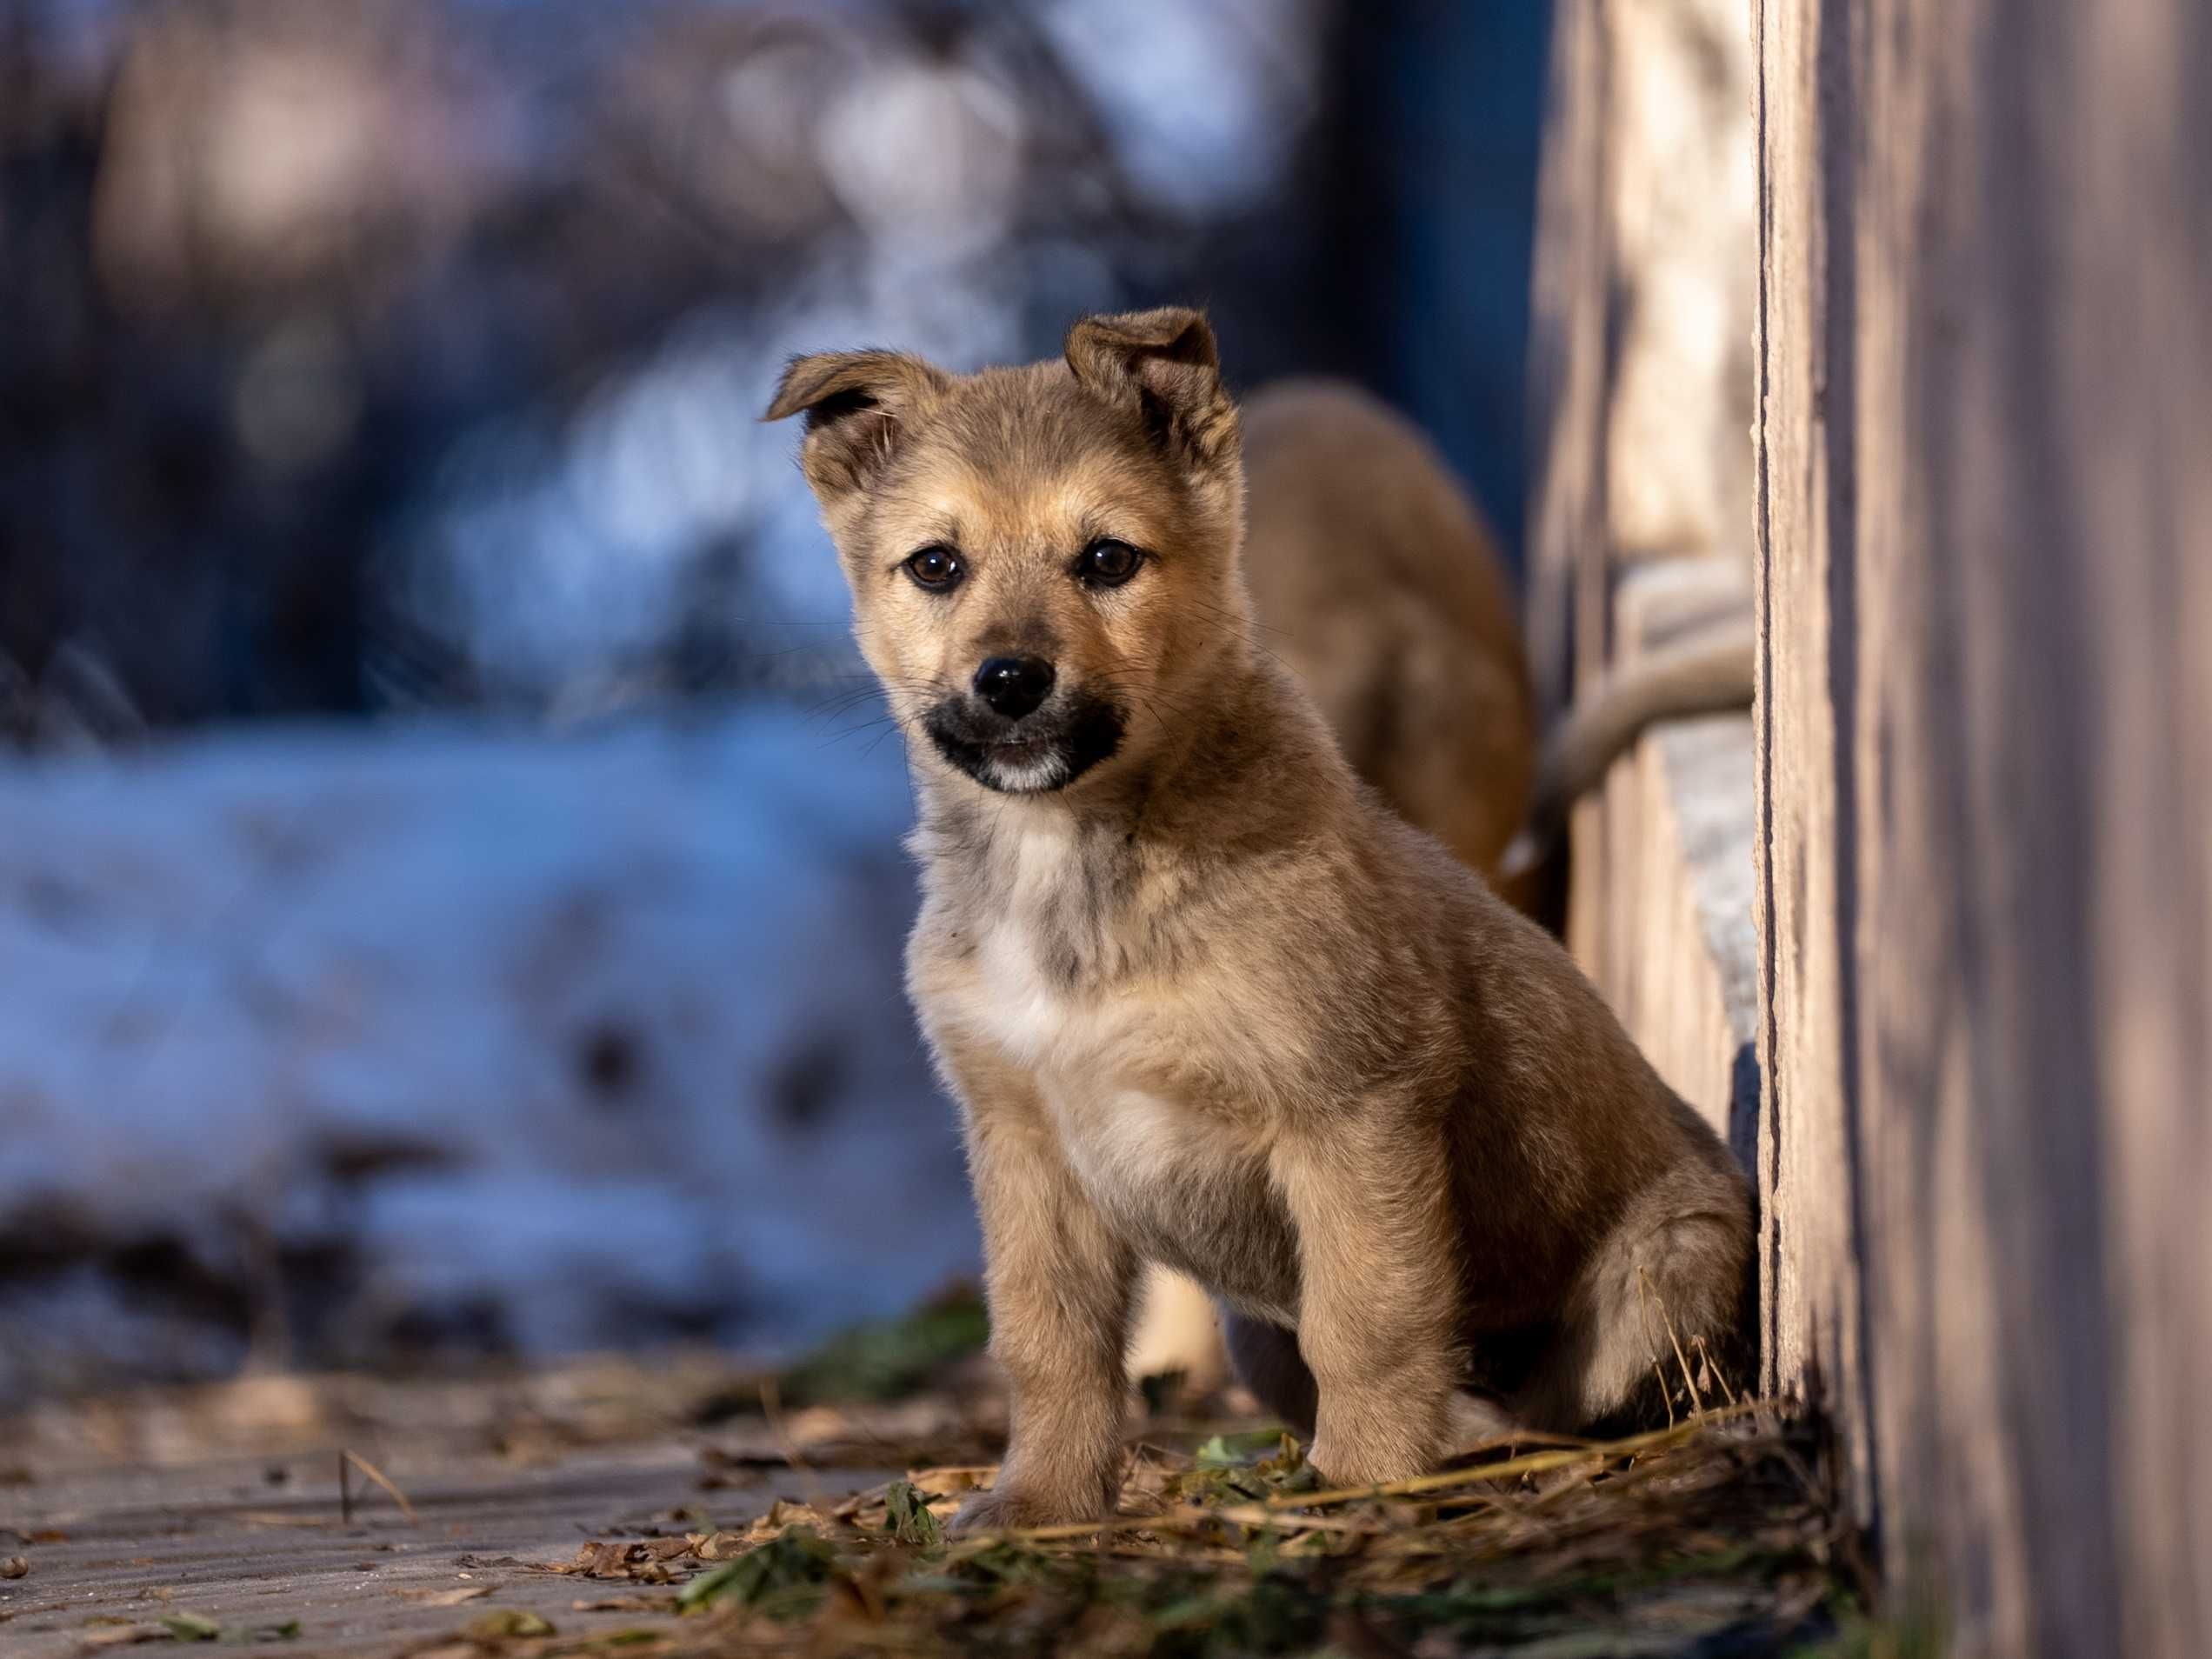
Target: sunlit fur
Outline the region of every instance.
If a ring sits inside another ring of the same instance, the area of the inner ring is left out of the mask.
[[[958,378],[894,353],[835,354],[796,361],[770,413],[809,415],[803,458],[853,586],[860,639],[906,731],[918,788],[923,906],[909,948],[909,987],[941,1071],[960,1103],[984,1237],[993,1349],[1013,1388],[1012,1443],[996,1485],[963,1512],[968,1526],[1090,1518],[1111,1508],[1120,1477],[1126,1346],[1140,1265],[1160,1261],[1199,1278],[1229,1309],[1231,1346],[1249,1383],[1304,1431],[1326,1480],[1384,1481],[1429,1469],[1472,1419],[1576,1430],[1636,1414],[1658,1376],[1714,1383],[1702,1356],[1737,1354],[1751,1235],[1747,1184],[1709,1128],[1660,1082],[1559,946],[1357,782],[1304,690],[1256,640],[1239,563],[1243,471],[1236,419],[1203,317],[1173,310],[1079,323],[1061,361]],[[928,736],[985,658],[1010,650],[1049,656],[1069,710],[1103,698],[1123,719],[1115,750],[1055,788],[1032,770],[975,777]],[[1126,587],[1097,592],[1071,574],[1081,547],[1103,534],[1152,556]],[[954,594],[920,591],[901,565],[929,543],[957,547],[971,573]]]
[[[1190,733],[1176,711],[1235,670],[1247,639],[1236,556],[1241,535],[1242,477],[1230,469],[1194,476],[1174,464],[1136,422],[1121,419],[1057,361],[952,379],[912,360],[883,356],[895,383],[870,406],[817,427],[806,458],[852,587],[858,640],[914,750],[946,760],[934,731],[991,723],[969,690],[977,668],[991,656],[1035,655],[1054,663],[1057,679],[1049,703],[1017,728],[1043,740],[983,770],[977,781],[1009,794],[1056,790],[1069,783],[1076,727],[1088,711],[1109,710],[1119,732],[1113,753],[1072,780],[1091,791],[1125,790],[1186,745]],[[1136,577],[1118,588],[1087,588],[1073,573],[1083,550],[1101,538],[1123,541],[1146,556]],[[928,592],[905,574],[905,560],[932,544],[955,550],[966,576],[948,592]],[[1234,434],[1234,415],[1223,402],[1224,436]],[[844,486],[864,466],[866,488]]]

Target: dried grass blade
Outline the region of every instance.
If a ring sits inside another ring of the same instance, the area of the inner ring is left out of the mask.
[[[1593,1461],[1611,1461],[1686,1441],[1704,1428],[1750,1413],[1756,1402],[1737,1407],[1715,1409],[1669,1428],[1607,1442],[1596,1442],[1584,1449],[1538,1452],[1496,1463],[1442,1472],[1374,1485],[1271,1495],[1263,1501],[1269,1509],[1285,1509],[1387,1497],[1445,1491],[1462,1486],[1489,1483]]]
[[[414,1525],[419,1522],[419,1516],[408,1499],[396,1485],[375,1465],[356,1453],[348,1449],[341,1453],[343,1459],[390,1496],[410,1523]]]

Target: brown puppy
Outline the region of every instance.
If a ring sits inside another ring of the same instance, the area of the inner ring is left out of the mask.
[[[1157,1260],[1193,1275],[1236,1310],[1230,1344],[1262,1397],[1313,1434],[1312,1461],[1330,1481],[1385,1481],[1432,1466],[1476,1394],[1528,1426],[1577,1429],[1632,1410],[1673,1343],[1733,1343],[1751,1237],[1747,1187],[1710,1130],[1658,1080],[1557,944],[1356,782],[1307,695],[1255,642],[1241,564],[1243,479],[1236,411],[1219,383],[1211,332],[1196,312],[1165,310],[1078,323],[1061,361],[959,376],[883,351],[804,357],[790,366],[770,415],[808,414],[803,460],[854,591],[858,638],[908,736],[919,793],[924,903],[909,950],[909,985],[942,1070],[961,1102],[984,1236],[994,1349],[1013,1385],[1013,1441],[997,1486],[963,1512],[970,1526],[1089,1518],[1111,1509],[1121,1474],[1125,1346],[1139,1264]]]
[[[1510,580],[1491,532],[1434,448],[1412,423],[1356,387],[1323,379],[1271,383],[1247,400],[1242,411],[1248,489],[1247,578],[1265,647],[1280,654],[1310,692],[1356,770],[1405,818],[1435,836],[1469,867],[1489,875],[1523,822],[1537,762],[1539,721]]]
[[[1411,824],[1435,836],[1518,908],[1556,929],[1564,872],[1557,856],[1567,811],[1655,720],[1749,705],[1752,683],[1749,633],[1729,631],[1635,660],[1569,711],[1538,747],[1538,721],[1511,582],[1487,523],[1432,445],[1413,423],[1348,382],[1298,378],[1269,384],[1243,401],[1241,426],[1247,479],[1247,577],[1263,646],[1292,669],[1312,696],[1355,772]],[[1147,1275],[1129,1363],[1133,1377],[1178,1375],[1189,1390],[1203,1395],[1223,1382],[1229,1364],[1216,1310],[1200,1286],[1157,1265]]]

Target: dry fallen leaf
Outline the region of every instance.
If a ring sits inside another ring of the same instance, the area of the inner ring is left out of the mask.
[[[550,1571],[595,1578],[628,1579],[653,1583],[676,1582],[681,1570],[670,1565],[684,1558],[706,1559],[697,1554],[701,1542],[712,1542],[704,1534],[653,1539],[624,1543],[594,1541],[581,1546],[570,1562],[551,1565]]]
[[[756,1536],[778,1535],[785,1527],[796,1524],[820,1529],[828,1529],[830,1518],[810,1504],[779,1498],[773,1502],[766,1515],[756,1521],[749,1530]]]
[[[915,1469],[907,1476],[910,1483],[923,1493],[934,1497],[962,1494],[990,1485],[996,1481],[998,1465],[952,1466]]]
[[[697,1566],[724,1563],[741,1557],[793,1524],[814,1527],[827,1524],[820,1512],[807,1505],[782,1501],[744,1531],[693,1532],[679,1537],[654,1538],[627,1542],[596,1541],[581,1545],[572,1559],[542,1569],[562,1574],[598,1579],[616,1579],[656,1585],[678,1583],[692,1576]]]

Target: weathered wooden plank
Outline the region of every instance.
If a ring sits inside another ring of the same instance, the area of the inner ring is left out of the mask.
[[[1942,1590],[1963,1652],[2198,1654],[2212,1649],[2212,1457],[2189,1411],[2212,1394],[2212,1261],[2197,1215],[2212,1169],[2205,1110],[2212,1014],[2212,17],[2184,0],[2086,8],[2059,0],[1762,0],[1756,7],[1762,203],[1761,599],[1769,643],[1761,728],[1776,1361],[1783,1382],[1821,1372],[1863,1448],[1892,1572]]]
[[[1748,103],[1749,43],[1737,0],[1562,0],[1557,6],[1540,198],[1530,365],[1535,458],[1529,559],[1531,654],[1541,695],[1555,708],[1602,670],[1614,652],[1612,590],[1623,566],[1678,556],[1749,558],[1750,341],[1746,324],[1756,270]]]
[[[1829,510],[1843,483],[1831,476],[1816,362],[1802,343],[1819,339],[1828,324],[1829,270],[1826,247],[1816,234],[1778,234],[1776,226],[1817,225],[1820,142],[1815,90],[1819,39],[1799,14],[1762,3],[1756,7],[1759,61],[1754,110],[1762,162],[1758,190],[1763,254],[1756,320],[1760,422],[1756,454],[1756,599],[1763,650],[1757,708],[1757,794],[1762,863],[1756,891],[1765,1015],[1760,1056],[1767,1094],[1759,1152],[1762,1197],[1762,1303],[1769,1387],[1810,1396],[1840,1419],[1861,1502],[1872,1499],[1864,1429],[1854,1158],[1844,1070],[1853,984],[1844,962],[1849,912],[1847,872],[1837,858],[1841,773],[1834,685],[1849,662],[1849,605],[1840,606]]]
[[[740,1528],[773,1501],[775,1488],[702,1499],[696,1449],[665,1444],[623,1448],[620,1456],[569,1456],[559,1469],[521,1469],[487,1455],[441,1460],[435,1469],[403,1456],[390,1469],[417,1510],[412,1524],[382,1494],[365,1493],[350,1518],[339,1515],[333,1455],[231,1459],[173,1469],[89,1469],[49,1479],[0,1504],[0,1528],[61,1537],[31,1548],[29,1575],[0,1589],[0,1650],[13,1659],[75,1659],[121,1625],[159,1632],[161,1618],[185,1613],[216,1623],[237,1643],[272,1627],[297,1626],[290,1649],[319,1657],[390,1656],[432,1645],[487,1611],[510,1609],[537,1614],[565,1636],[605,1636],[641,1622],[635,1611],[577,1612],[576,1602],[618,1597],[639,1587],[561,1576],[541,1569],[570,1559],[585,1537],[626,1539],[663,1531],[710,1502],[716,1523]]]
[[[1757,265],[1749,131],[1750,37],[1736,0],[1562,0],[1557,9],[1537,263],[1532,389],[1537,443],[1531,539],[1529,629],[1538,687],[1554,709],[1683,623],[1748,610],[1751,510],[1751,303]],[[1748,720],[1692,722],[1648,739],[1573,816],[1568,943],[1659,1070],[1750,1159],[1756,1142],[1751,1043],[1758,1023],[1755,937],[1751,926],[1752,744]]]
[[[1530,664],[1542,707],[1556,712],[1571,699],[1576,683],[1575,628],[1578,589],[1594,559],[1602,571],[1610,538],[1604,511],[1602,447],[1611,363],[1608,345],[1609,224],[1604,211],[1606,43],[1596,0],[1562,0],[1556,7],[1540,179],[1529,360],[1532,468],[1526,576]]]

